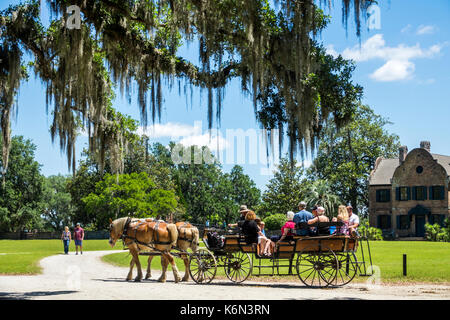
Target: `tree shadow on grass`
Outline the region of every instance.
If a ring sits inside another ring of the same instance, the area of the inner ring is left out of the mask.
[[[0,300],[27,300],[31,299],[35,297],[49,296],[53,296],[60,295],[76,293],[78,291],[33,291],[31,292],[18,293],[12,292],[0,292]]]

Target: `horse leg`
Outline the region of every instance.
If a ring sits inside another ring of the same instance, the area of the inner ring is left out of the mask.
[[[167,254],[166,252],[167,259],[170,263],[172,267],[175,283],[177,283],[181,281],[181,277],[179,274],[179,272],[175,262],[175,260],[172,255],[168,252]]]
[[[183,254],[182,257],[185,267],[185,273],[181,281],[185,282],[189,281],[189,259],[187,255]]]
[[[130,262],[130,267],[129,272],[127,276],[126,281],[131,281],[132,277],[132,272],[135,262],[134,263],[134,258],[133,256]]]
[[[147,271],[145,278],[146,279],[152,278],[151,277],[151,264],[153,257],[151,254],[148,258]]]
[[[167,260],[164,255],[165,254],[161,254],[161,259],[162,273],[159,279],[157,280],[160,282],[166,282],[166,272],[168,264]]]
[[[135,279],[136,282],[140,282],[142,280],[143,276],[142,271],[141,264],[139,260],[139,258],[138,251],[132,251],[132,254],[135,261],[138,273],[138,274]]]

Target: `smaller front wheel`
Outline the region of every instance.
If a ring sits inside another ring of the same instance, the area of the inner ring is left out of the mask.
[[[213,254],[208,250],[204,248],[200,248],[194,253],[190,256],[189,273],[194,282],[199,283],[210,283],[214,278],[216,274],[217,268],[217,263],[215,258]]]

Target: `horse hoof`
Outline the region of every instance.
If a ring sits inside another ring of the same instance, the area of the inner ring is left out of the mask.
[[[160,279],[162,278],[158,279],[158,282],[165,283],[166,281],[166,279]]]
[[[137,282],[141,282],[141,279],[139,278],[137,278],[133,281]]]

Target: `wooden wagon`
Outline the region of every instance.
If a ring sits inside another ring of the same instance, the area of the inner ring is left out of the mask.
[[[280,242],[277,246],[276,252],[270,257],[258,256],[256,244],[248,244],[241,234],[224,234],[224,245],[220,247],[211,247],[205,234],[218,229],[205,229],[203,239],[207,249],[191,256],[190,274],[193,280],[198,283],[209,283],[214,279],[218,267],[223,268],[228,279],[236,283],[244,282],[250,275],[257,276],[272,276],[297,275],[304,284],[311,287],[342,286],[352,281],[357,274],[368,276],[363,251],[361,262],[357,258],[356,253],[361,243],[361,238],[342,235],[294,236],[292,241]],[[339,225],[339,223],[330,222],[317,224],[316,227],[333,226]],[[369,242],[366,242],[370,264],[372,264]],[[299,224],[298,228],[309,228],[311,225]]]

